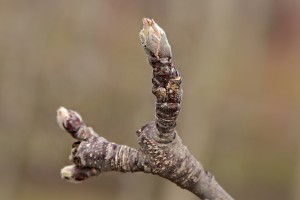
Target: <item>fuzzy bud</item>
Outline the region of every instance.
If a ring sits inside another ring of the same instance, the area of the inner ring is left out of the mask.
[[[63,107],[60,107],[57,111],[57,117],[56,115],[57,122],[60,128],[63,128],[61,129],[65,130],[64,126],[64,122],[69,118],[69,113],[67,109]]]
[[[149,19],[145,18],[143,20],[143,28],[140,32],[139,34],[142,45],[143,45],[147,55],[149,61],[161,59],[166,58],[168,59],[172,57],[171,47],[170,46],[167,39],[166,34],[163,29],[158,26],[153,19]]]
[[[79,129],[83,124],[82,118],[81,117],[77,112],[70,110],[65,109],[67,108],[61,107],[57,110],[57,122],[60,127],[65,130],[72,134],[77,132]]]
[[[94,168],[81,168],[75,165],[70,165],[68,166],[67,166],[62,169],[61,170],[61,175],[62,179],[66,180],[72,183],[80,183],[86,179],[92,176],[98,175],[101,172]]]

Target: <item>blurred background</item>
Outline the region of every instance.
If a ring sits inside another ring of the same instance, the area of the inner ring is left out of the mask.
[[[131,174],[107,173],[80,184],[70,184],[60,179],[60,168],[69,164],[68,157],[73,139],[57,127],[55,116],[57,108],[61,106],[76,110],[82,115],[85,121],[104,137],[115,142],[137,147],[135,131],[154,117],[154,98],[151,92],[151,70],[139,41],[138,32],[142,29],[142,17],[153,18],[167,33],[173,52],[173,59],[183,78],[184,95],[181,113],[178,120],[178,132],[192,153],[216,178],[219,183],[235,198],[248,200],[257,199],[300,199],[300,24],[300,1],[282,0],[225,1],[189,0],[185,1],[91,0],[84,1],[74,0],[39,0],[0,0],[0,152],[1,160],[0,199],[7,200],[63,199],[68,200],[96,199],[125,200],[166,200],[197,199],[194,195],[159,177],[141,173]]]

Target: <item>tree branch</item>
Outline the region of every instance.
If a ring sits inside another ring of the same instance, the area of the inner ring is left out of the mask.
[[[103,172],[111,171],[126,172],[142,172],[155,174],[167,179],[175,183],[182,188],[190,191],[202,199],[218,199],[227,200],[234,199],[227,194],[210,173],[204,170],[201,164],[194,158],[183,144],[175,129],[176,127],[176,120],[180,110],[180,104],[182,97],[181,78],[178,71],[174,66],[172,62],[172,52],[165,33],[153,20],[147,19],[143,19],[143,28],[140,33],[141,42],[145,50],[149,63],[153,69],[153,76],[152,81],[153,85],[152,92],[157,97],[156,106],[156,115],[154,120],[147,124],[137,131],[138,141],[140,148],[136,149],[123,145],[115,144],[96,134],[92,128],[86,126],[79,114],[74,111],[61,107],[57,112],[57,121],[59,126],[71,134],[77,141],[73,143],[70,159],[75,165],[65,166],[61,171],[62,178],[74,182],[80,182],[92,176],[96,176]]]
[[[152,92],[157,98],[156,105],[156,113],[155,122],[159,131],[158,135],[162,142],[168,142],[172,141],[175,135],[176,120],[180,110],[180,103],[182,98],[181,79],[178,70],[174,66],[171,59],[172,55],[171,48],[169,44],[165,33],[153,20],[147,19],[143,19],[143,28],[140,32],[140,39],[146,53],[149,64],[153,67],[153,76],[152,81],[153,85]]]

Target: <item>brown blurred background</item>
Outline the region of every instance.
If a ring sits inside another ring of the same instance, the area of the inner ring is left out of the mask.
[[[234,198],[247,200],[258,199],[300,199],[300,90],[300,1],[278,0],[260,0],[246,1],[234,0],[222,1],[210,0],[164,1],[80,0],[23,0],[0,0],[0,157],[0,200],[62,199],[66,200],[99,199],[122,200],[179,200],[183,199],[196,200],[195,196],[171,183],[158,177],[141,173],[131,174],[107,173],[77,185],[67,183],[60,178],[60,168],[69,164],[68,157],[72,140],[68,135],[57,127],[55,117],[57,108],[62,105],[80,112],[88,124],[104,137],[112,141],[137,147],[135,131],[154,117],[154,98],[151,92],[151,68],[148,64],[138,37],[143,17],[153,18],[166,30],[173,50],[174,62],[182,74],[184,94],[181,114],[178,120],[178,132],[190,150]]]

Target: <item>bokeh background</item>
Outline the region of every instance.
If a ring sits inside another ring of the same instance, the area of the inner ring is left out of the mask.
[[[222,186],[235,198],[248,200],[257,199],[300,199],[300,22],[300,1],[282,0],[258,0],[248,1],[232,0],[222,1],[210,0],[162,1],[114,0],[110,1],[98,0],[50,0],[0,0],[0,167],[0,200],[62,199],[67,200],[97,199],[124,200],[166,200],[197,199],[194,195],[161,178],[141,173],[131,174],[107,173],[77,185],[67,183],[60,178],[60,168],[69,164],[68,157],[73,139],[56,126],[56,109],[62,105],[80,112],[86,122],[105,138],[115,142],[137,147],[135,131],[154,118],[154,98],[151,92],[151,71],[139,41],[138,34],[142,26],[141,19],[145,17],[154,18],[166,31],[173,50],[174,62],[182,74],[184,94],[181,114],[178,120],[178,132],[194,156],[202,162],[206,169],[213,173]]]

